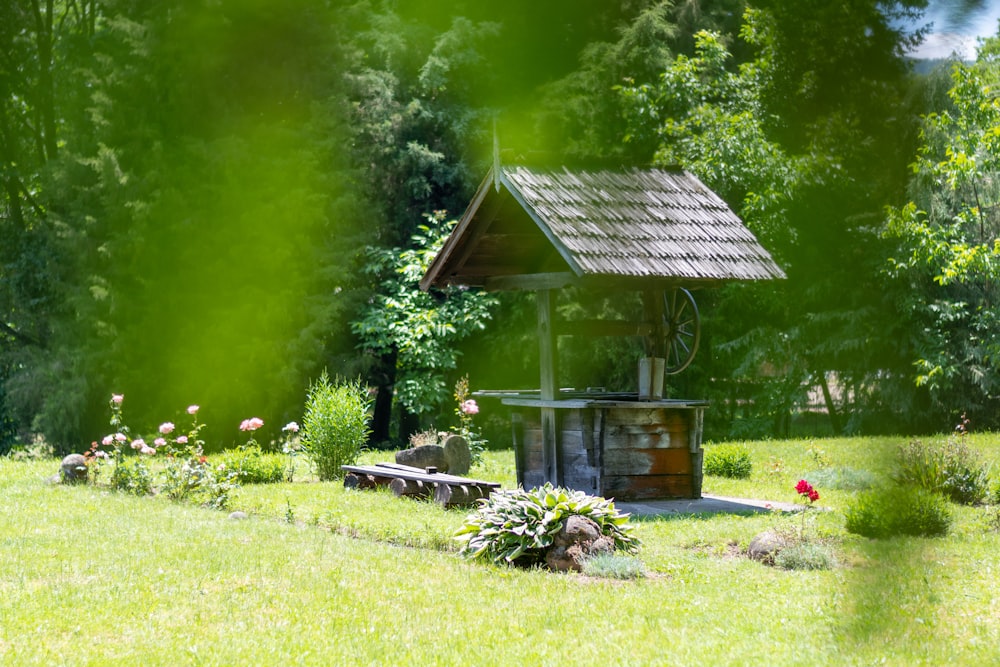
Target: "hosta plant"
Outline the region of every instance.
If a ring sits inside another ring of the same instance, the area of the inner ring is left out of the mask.
[[[628,515],[616,511],[613,501],[545,484],[545,486],[528,490],[519,489],[496,492],[482,502],[477,511],[467,517],[462,527],[456,534],[456,539],[462,542],[461,554],[467,558],[528,565],[543,561],[546,553],[570,516],[577,515],[590,519],[598,526],[602,534],[613,539],[616,550],[634,553],[638,551],[640,541],[630,534],[632,527],[628,522]]]

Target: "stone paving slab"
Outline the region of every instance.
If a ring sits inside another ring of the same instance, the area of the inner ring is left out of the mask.
[[[616,509],[630,514],[635,517],[652,516],[664,516],[686,514],[712,514],[723,513],[744,514],[769,512],[775,510],[786,512],[794,512],[801,511],[803,505],[792,503],[727,497],[705,494],[699,499],[682,499],[615,502]]]

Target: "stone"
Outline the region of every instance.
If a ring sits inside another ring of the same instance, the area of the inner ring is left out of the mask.
[[[614,542],[612,538],[601,534],[599,526],[589,518],[574,514],[566,520],[562,529],[555,537],[552,545],[546,553],[546,563],[550,569],[557,571],[581,571],[585,560],[595,555],[614,552]]]
[[[471,465],[471,454],[468,441],[462,435],[451,435],[445,439],[443,445],[444,453],[447,460],[448,468],[448,473],[455,475],[464,475],[468,473]]]
[[[234,511],[229,514],[228,518],[231,520],[244,520],[248,519],[248,515],[242,511]]]
[[[751,559],[760,561],[766,564],[773,564],[775,557],[779,551],[788,546],[788,539],[773,529],[770,529],[755,536],[751,541],[748,547],[747,554]]]
[[[395,459],[397,464],[409,466],[424,469],[431,467],[435,467],[440,472],[450,472],[444,447],[437,445],[424,445],[396,452]]]
[[[60,466],[61,482],[68,484],[86,483],[88,480],[88,471],[86,458],[80,454],[70,454],[63,459]]]

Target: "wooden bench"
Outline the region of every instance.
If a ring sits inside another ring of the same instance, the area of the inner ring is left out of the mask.
[[[345,488],[366,489],[387,486],[399,497],[432,498],[445,507],[471,505],[478,499],[488,497],[491,492],[500,488],[500,484],[440,473],[433,467],[424,469],[393,463],[379,463],[372,466],[361,466],[345,465],[341,466],[346,473],[344,480]]]

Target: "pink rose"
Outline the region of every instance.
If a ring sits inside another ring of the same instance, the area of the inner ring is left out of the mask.
[[[286,432],[297,433],[300,429],[299,425],[294,421],[287,423],[283,428],[282,431]]]
[[[477,414],[479,412],[479,408],[475,400],[469,399],[460,404],[460,409],[464,414],[471,415]]]
[[[154,446],[157,447],[161,447],[166,446],[167,442],[164,438],[160,437],[154,440]]]
[[[156,451],[155,449],[144,444],[140,450],[140,453],[144,455],[155,455]]]
[[[170,433],[175,429],[175,425],[171,422],[167,422],[159,425],[159,433],[166,435]]]
[[[176,437],[176,442],[183,445],[188,443],[188,437],[184,435],[183,435]]]
[[[258,429],[262,427],[264,423],[262,419],[254,417],[250,419],[244,420],[241,423],[239,427],[241,431],[253,431]]]
[[[196,405],[190,405],[187,409],[187,413],[191,415],[195,415],[198,411],[200,406]]]
[[[114,438],[117,442],[122,443],[126,442],[127,438],[124,434],[120,433],[115,433]]]
[[[124,398],[124,394],[112,394],[112,398],[111,401],[116,405],[121,405]]]
[[[131,442],[131,448],[138,450],[148,447],[147,446],[143,439],[139,438],[141,439],[136,439]]]
[[[102,445],[106,446],[110,446],[113,444],[114,440],[114,436],[112,435],[106,435],[102,440]]]

